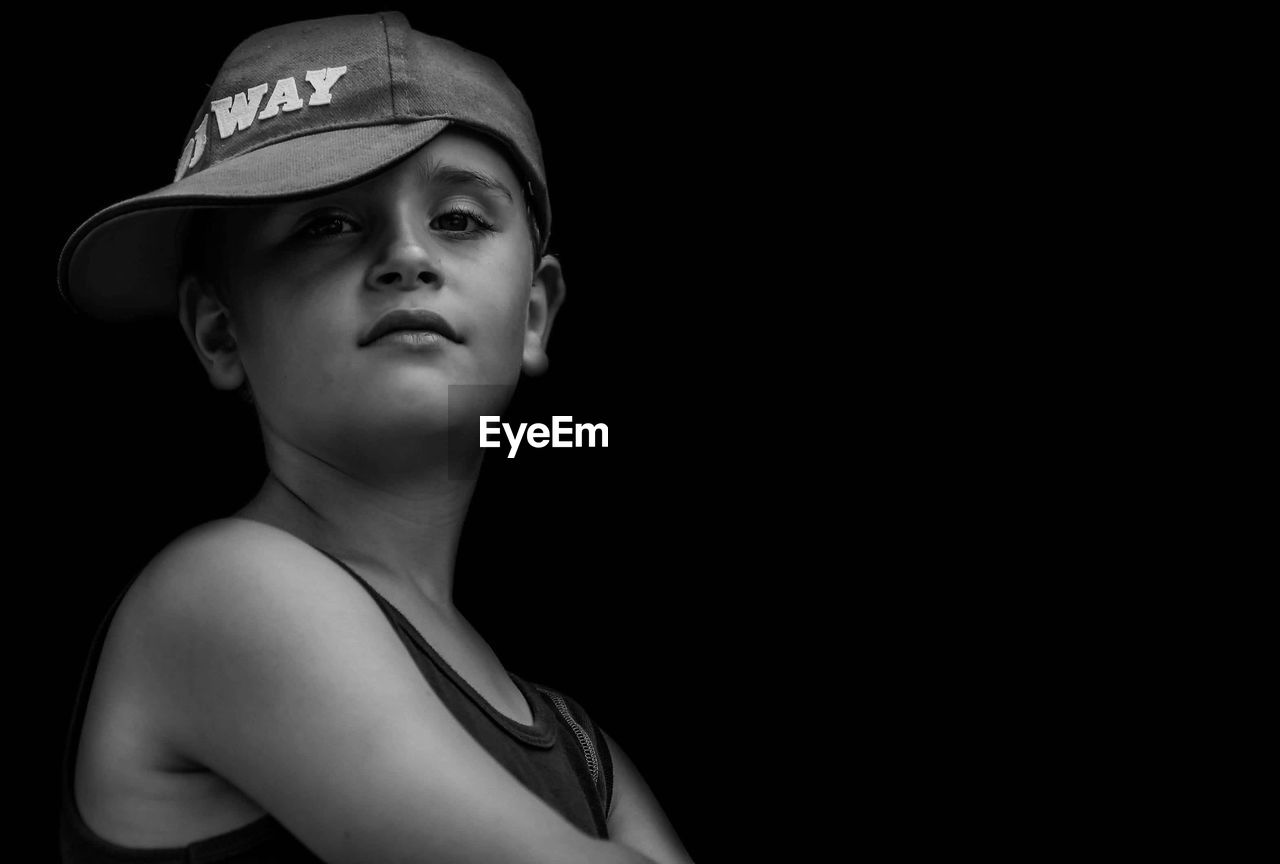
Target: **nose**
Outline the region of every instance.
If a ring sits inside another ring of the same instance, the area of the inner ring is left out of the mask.
[[[402,213],[387,229],[387,234],[378,261],[371,267],[366,281],[369,287],[378,289],[395,288],[408,291],[423,287],[439,287],[442,281],[442,274],[438,258],[433,251],[431,238],[425,224],[420,224],[420,214],[416,217],[409,213]]]

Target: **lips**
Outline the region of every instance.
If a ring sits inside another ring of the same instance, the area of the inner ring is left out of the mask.
[[[462,341],[449,323],[437,313],[426,309],[396,309],[388,312],[378,319],[359,341],[360,346],[368,345],[386,334],[398,331],[424,331],[437,333],[451,341],[460,343]]]

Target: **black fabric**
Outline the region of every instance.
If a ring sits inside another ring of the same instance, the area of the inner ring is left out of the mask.
[[[533,712],[532,724],[525,726],[498,712],[444,661],[410,622],[345,563],[319,549],[352,576],[371,594],[405,645],[426,680],[462,725],[515,777],[577,827],[592,836],[607,838],[607,820],[612,798],[612,762],[603,734],[577,702],[555,691],[511,674]],[[82,675],[63,758],[60,845],[63,864],[280,864],[311,864],[322,861],[269,814],[234,830],[181,847],[158,849],[136,849],[119,846],[96,835],[84,822],[74,800],[73,774],[85,709],[100,655],[112,619],[133,581],[129,582],[108,610],[97,631]],[[585,745],[554,703],[557,695],[563,700],[574,720],[591,740]],[[596,779],[592,779],[585,748],[593,744],[600,764]]]
[[[580,704],[567,695],[560,694],[570,709],[572,715],[585,730],[596,747],[600,763],[600,770],[596,790],[598,799],[601,803],[605,821],[611,813],[613,785],[613,766],[609,748],[602,731],[594,722]]]

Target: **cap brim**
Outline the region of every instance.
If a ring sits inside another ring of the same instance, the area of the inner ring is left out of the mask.
[[[116,322],[176,314],[182,217],[190,208],[244,204],[309,195],[350,184],[376,172],[419,148],[451,124],[449,119],[429,119],[410,123],[337,129],[275,143],[212,166],[161,189],[114,204],[93,216],[78,228],[64,246],[59,261],[59,290],[75,310],[99,320]]]

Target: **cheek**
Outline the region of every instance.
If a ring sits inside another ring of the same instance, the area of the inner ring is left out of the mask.
[[[528,291],[513,290],[497,300],[489,310],[490,324],[493,335],[494,350],[503,357],[506,365],[514,365],[518,367],[522,356],[527,318]]]
[[[261,392],[263,402],[279,404],[316,404],[316,397],[337,388],[342,371],[334,366],[343,358],[342,352],[334,350],[348,334],[335,333],[332,321],[337,320],[320,308],[294,308],[284,304],[259,302],[255,306],[251,327],[246,328],[247,343],[243,350],[244,363],[256,394]]]
[[[497,365],[506,378],[518,372],[522,358],[531,284],[531,274],[526,262],[513,264],[494,273],[492,278],[482,283],[490,287],[476,293],[477,324],[487,366]]]

